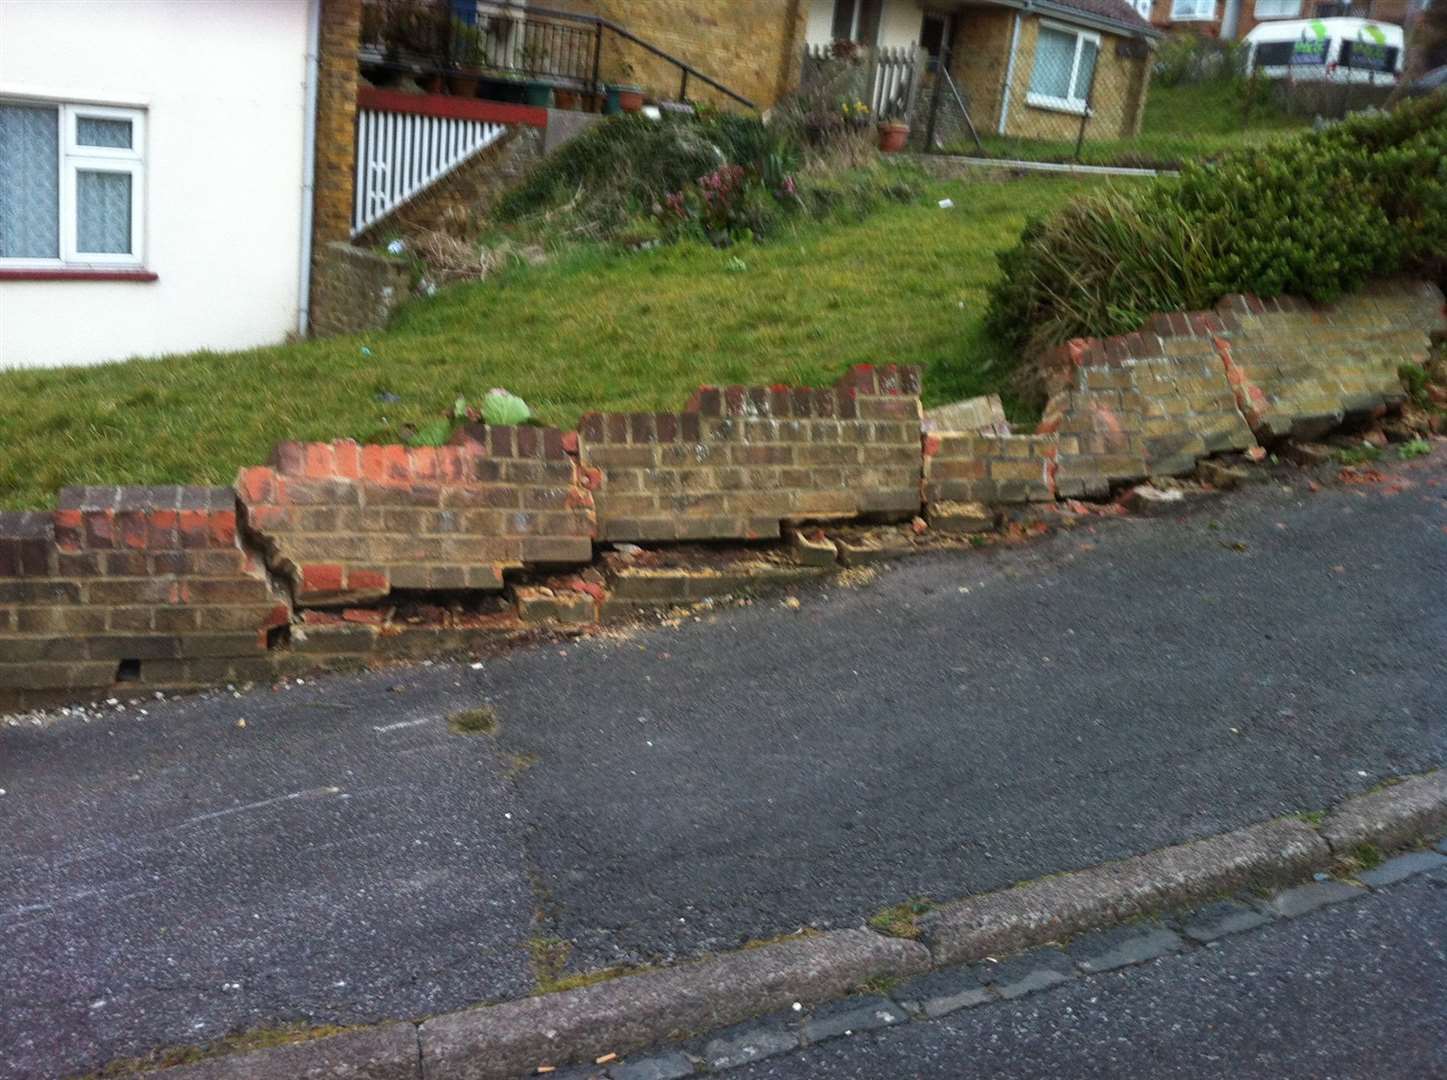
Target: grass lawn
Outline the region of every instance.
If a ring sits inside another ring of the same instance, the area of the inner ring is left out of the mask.
[[[1080,157],[1084,164],[1154,167],[1172,167],[1189,157],[1214,155],[1233,149],[1260,145],[1310,128],[1309,121],[1263,106],[1255,107],[1247,118],[1237,88],[1223,81],[1193,85],[1153,86],[1149,91],[1140,135],[1126,139],[1097,139],[1088,132]],[[1013,137],[983,136],[986,151],[990,157],[1038,161],[1067,161],[1075,159],[1075,140],[1035,140]],[[952,151],[965,154],[978,152],[972,142],[951,147]]]
[[[539,267],[519,267],[489,281],[458,286],[407,306],[387,331],[227,354],[201,353],[91,368],[0,372],[0,507],[49,506],[59,486],[86,483],[231,483],[239,466],[265,461],[275,441],[284,439],[396,439],[400,428],[439,416],[460,393],[474,399],[495,385],[520,393],[546,422],[571,426],[586,409],[676,410],[699,383],[829,383],[854,362],[900,362],[926,365],[926,396],[933,402],[1004,388],[1008,367],[980,330],[986,288],[996,273],[995,253],[1013,243],[1028,213],[1049,211],[1093,182],[1063,177],[934,185],[922,204],[890,206],[861,223],[810,224],[765,246],[724,250],[688,245],[631,255],[584,248]],[[957,205],[940,210],[936,200],[948,195]]]

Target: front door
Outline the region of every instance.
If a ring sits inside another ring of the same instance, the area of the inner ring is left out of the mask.
[[[923,18],[920,36],[920,46],[928,53],[931,68],[948,52],[953,34],[953,15],[945,13],[926,12]]]

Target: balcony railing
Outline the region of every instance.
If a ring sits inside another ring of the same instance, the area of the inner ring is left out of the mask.
[[[730,99],[753,110],[754,103],[690,65],[606,19],[490,0],[364,0],[360,59],[364,67],[374,71],[449,78],[466,74],[511,81],[527,80],[594,95],[604,92],[604,59],[635,49],[671,65],[679,81],[679,100],[687,100],[691,80],[707,86]]]

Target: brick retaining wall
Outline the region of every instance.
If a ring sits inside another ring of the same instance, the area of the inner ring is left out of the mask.
[[[149,686],[194,687],[269,678],[273,671],[268,654],[269,634],[291,622],[290,605],[272,589],[255,559],[238,544],[235,496],[229,489],[196,487],[65,488],[53,513],[0,513],[0,702],[25,703],[109,692],[120,678]]]
[[[243,470],[237,481],[247,528],[265,552],[269,566],[288,580],[299,606],[353,605],[379,599],[398,589],[444,592],[502,589],[504,572],[531,564],[577,564],[591,562],[595,522],[592,495],[578,483],[577,462],[563,449],[563,433],[556,429],[496,427],[463,434],[459,445],[441,447],[361,446],[354,442],[279,444],[271,466]]]
[[[1352,415],[1378,415],[1403,399],[1396,366],[1426,359],[1432,333],[1447,329],[1441,292],[1426,283],[1384,282],[1330,306],[1229,296],[1213,311],[1156,316],[1137,334],[1066,344],[1053,356],[1052,393],[1037,433],[1010,434],[994,401],[935,411],[927,432],[921,423],[919,370],[907,367],[857,367],[832,388],[704,387],[680,413],[585,415],[577,430],[465,427],[447,447],[361,446],[353,442],[279,444],[269,465],[240,470],[235,489],[186,487],[66,488],[55,511],[0,513],[0,708],[155,689],[260,681],[311,667],[458,652],[541,621],[574,625],[643,606],[662,576],[593,566],[596,542],[777,539],[786,523],[928,516],[989,524],[987,505],[1109,495],[1112,487],[1163,474],[1183,474],[1212,453],[1254,448],[1259,440],[1317,435]],[[793,573],[786,555],[770,573],[781,581]]]
[[[830,390],[783,387],[703,387],[681,414],[586,414],[579,423],[578,457],[597,488],[599,540],[634,541],[778,538],[782,521],[852,517],[868,513],[914,514],[919,511],[920,373],[917,367],[856,368]]]

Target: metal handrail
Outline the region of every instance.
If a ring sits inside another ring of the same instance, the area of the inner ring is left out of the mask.
[[[598,49],[595,53],[593,79],[595,87],[600,86],[599,69],[599,56],[601,52],[601,36],[604,31],[612,33],[652,54],[678,69],[681,73],[680,98],[685,100],[690,78],[695,79],[745,107],[757,111],[758,105],[692,65],[638,36],[623,26],[603,17],[528,5],[523,7],[508,0],[495,0],[488,4],[489,13],[515,17],[525,24],[531,17],[583,24],[595,28],[598,35]]]
[[[756,104],[684,61],[634,34],[626,28],[603,17],[561,11],[529,5],[525,7],[511,3],[507,0],[498,0],[497,7],[553,18],[597,25],[618,35],[680,69],[683,74],[683,87],[686,91],[688,77],[693,77],[748,108],[758,110]]]

